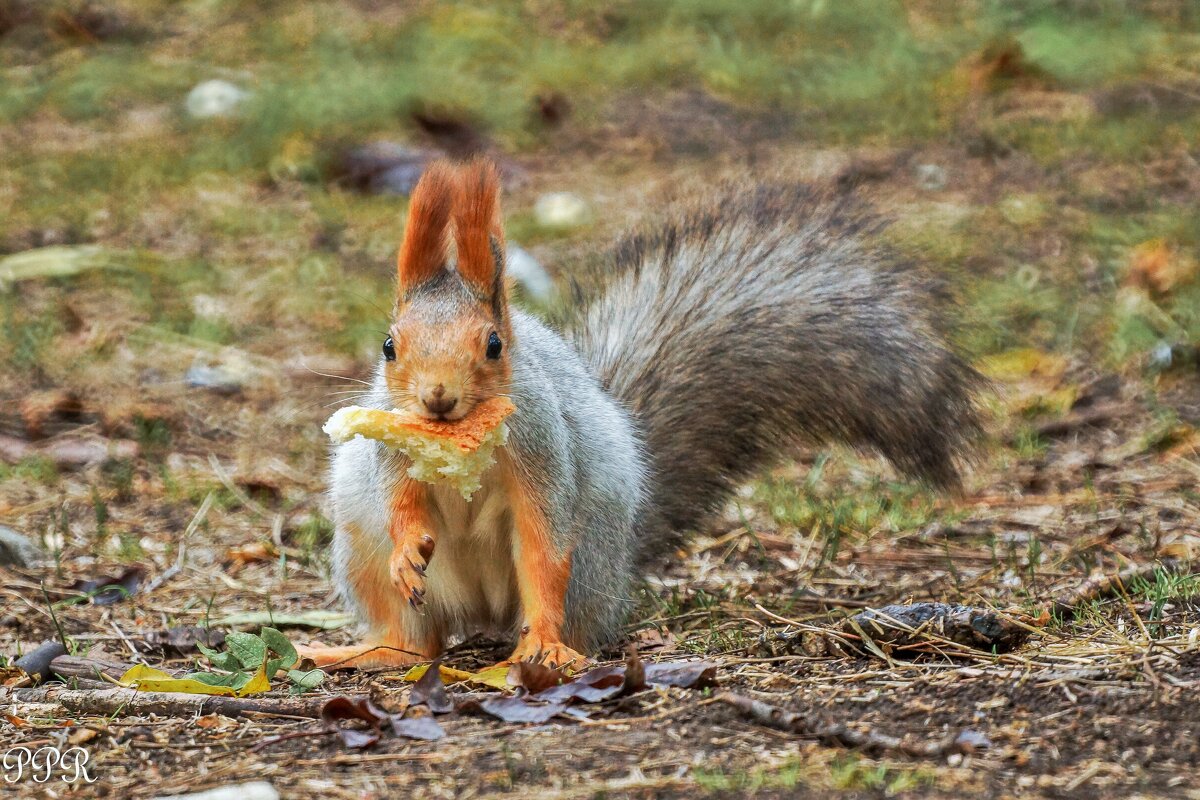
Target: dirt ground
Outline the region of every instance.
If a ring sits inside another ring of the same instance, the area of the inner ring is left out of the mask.
[[[259,712],[232,718],[192,711],[175,714],[90,713],[8,697],[6,711],[22,723],[3,727],[3,746],[82,742],[91,755],[92,786],[21,786],[26,795],[149,797],[264,778],[286,796],[363,797],[403,793],[418,797],[781,796],[888,796],[1199,797],[1193,777],[1200,765],[1200,600],[1188,578],[1200,541],[1194,442],[1184,427],[1163,433],[1150,404],[1197,396],[1185,377],[1151,397],[1141,382],[1064,363],[1059,378],[1079,387],[1070,412],[1035,419],[1045,446],[1025,453],[1008,443],[1017,424],[998,413],[993,439],[961,499],[938,498],[871,479],[887,466],[845,452],[803,451],[742,494],[721,520],[648,578],[642,610],[628,628],[649,661],[703,657],[718,663],[718,689],[654,689],[588,708],[588,718],[520,726],[464,713],[441,719],[448,737],[428,744],[388,736],[365,752],[348,751],[335,736],[270,737],[321,730],[318,720]],[[5,523],[68,537],[57,565],[6,572],[2,648],[9,654],[57,636],[47,597],[66,636],[93,659],[186,668],[145,642],[147,633],[182,624],[214,624],[233,612],[335,609],[310,521],[321,505],[323,455],[318,429],[330,402],[322,379],[276,372],[270,389],[233,399],[177,387],[169,404],[171,452],[148,451],[134,461],[123,492],[103,465],[61,473],[51,486],[13,479],[4,485]],[[1024,646],[1001,655],[938,647],[911,660],[898,653],[838,654],[812,635],[862,607],[930,600],[989,606],[1034,620],[1090,577],[1163,561],[1163,570],[1078,603],[1075,612],[1041,617]],[[969,732],[987,740],[973,751],[918,758],[896,749],[848,749],[827,739],[771,729],[713,698],[734,691],[828,723],[922,744]],[[111,605],[63,604],[75,579],[119,573],[121,558],[95,558],[76,543],[97,535],[93,486],[106,492],[106,529],[133,532],[124,559],[147,565],[149,580],[181,564],[161,585]],[[822,517],[803,529],[782,523],[771,487],[805,485],[815,498],[883,491],[882,507],[899,522],[845,523],[845,539],[832,546]],[[335,674],[313,696],[369,692],[382,704],[403,703],[410,686],[395,673]],[[47,416],[52,440],[102,430],[104,423],[87,412]],[[503,643],[456,649],[446,664],[472,670],[504,657]],[[998,386],[996,403],[1013,401],[1048,379],[1036,370]],[[349,628],[323,632],[284,627],[295,640],[351,641]],[[277,448],[296,435],[310,442],[305,450]],[[455,685],[454,696],[480,689]]]
[[[134,255],[120,266],[0,286],[0,524],[38,544],[40,564],[0,568],[0,755],[19,747],[84,747],[95,782],[0,783],[5,796],[143,798],[267,780],[284,797],[988,797],[1200,799],[1200,386],[1197,359],[1200,62],[1155,82],[1117,73],[1103,90],[1042,71],[1009,43],[936,77],[945,129],[841,138],[846,110],[800,115],[729,101],[701,88],[630,91],[531,144],[516,134],[479,144],[502,158],[509,239],[527,248],[563,287],[599,259],[617,232],[727,178],[829,181],[861,194],[892,222],[884,243],[946,278],[959,310],[962,348],[994,382],[985,398],[990,430],[957,498],[906,483],[869,454],[797,445],[672,558],[648,568],[637,612],[600,664],[620,664],[631,642],[645,662],[704,660],[716,665],[716,686],[653,688],[586,705],[542,723],[509,723],[478,711],[498,691],[462,681],[448,686],[457,711],[437,717],[446,737],[424,742],[386,732],[371,747],[352,749],[313,715],[332,696],[364,697],[397,714],[412,700],[412,684],[396,671],[335,673],[297,697],[280,681],[239,712],[178,702],[153,709],[109,680],[137,662],[179,673],[207,663],[194,648],[163,649],[164,632],[186,626],[255,633],[271,619],[294,642],[351,643],[328,578],[324,418],[362,389],[391,300],[387,294],[403,199],[363,195],[304,160],[345,130],[288,138],[266,165],[233,152],[235,123],[182,124],[159,101],[86,118],[87,92],[46,91],[62,105],[0,127],[0,144],[45,170],[5,168],[0,256],[46,247],[93,245]],[[1016,649],[994,653],[934,639],[917,650],[889,646],[842,622],[863,609],[928,600],[990,609],[1027,635]],[[41,687],[11,668],[17,657],[58,639],[78,658],[108,665],[108,679],[87,671]],[[576,228],[550,229],[534,220],[536,198],[566,189],[585,197],[590,217]],[[473,672],[503,659],[512,643],[468,640],[446,655],[445,666]],[[223,28],[147,26],[166,54],[193,50]],[[137,176],[138,158],[170,159],[194,145],[201,155],[162,186]],[[412,11],[356,2],[361,25],[401,25]],[[791,725],[743,712],[730,699],[750,698],[802,716]],[[928,36],[935,3],[905,5],[914,30]],[[472,126],[423,139],[422,146],[452,150]],[[98,181],[73,200],[57,168]],[[99,595],[84,583],[122,578],[133,593]],[[321,26],[296,16],[288,34],[318,39]],[[255,24],[236,18],[230,34],[254,40]],[[119,178],[143,192],[120,206]],[[106,172],[104,152],[129,155]],[[555,26],[566,39],[597,35]],[[561,316],[563,299],[538,309]]]

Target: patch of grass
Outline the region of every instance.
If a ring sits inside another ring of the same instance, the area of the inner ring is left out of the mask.
[[[879,791],[889,797],[931,786],[936,782],[936,776],[932,769],[894,765],[872,764],[854,755],[850,755],[833,763],[830,768],[831,782],[835,788],[846,790],[866,790]]]
[[[698,787],[706,793],[726,796],[731,793],[742,795],[752,795],[761,790],[793,789],[807,785],[806,776],[813,768],[796,758],[789,758],[778,764],[765,767],[757,767],[747,770],[727,771],[720,768],[698,768],[692,773]]]
[[[770,477],[755,484],[754,501],[766,506],[776,523],[809,535],[815,530],[817,538],[824,542],[820,562],[825,563],[835,558],[846,536],[859,541],[881,531],[895,532],[915,529],[929,522],[933,517],[935,510],[933,498],[918,485],[882,482],[878,478],[852,489],[840,485],[832,486],[822,479],[822,462],[817,462],[804,483],[799,485],[789,480]]]
[[[57,484],[59,474],[55,463],[47,457],[35,455],[27,457],[12,465],[0,463],[0,481],[15,480],[27,480],[48,486]]]
[[[1128,589],[1131,594],[1154,604],[1154,618],[1161,617],[1162,607],[1171,600],[1192,598],[1200,595],[1200,573],[1192,574],[1178,573],[1166,570],[1156,570],[1151,580],[1138,576],[1131,580]]]
[[[41,370],[44,354],[62,330],[61,324],[53,313],[47,313],[41,309],[32,309],[26,306],[14,292],[0,292],[0,365],[16,374],[37,374]]]
[[[334,525],[329,519],[322,515],[314,512],[307,517],[297,528],[292,537],[293,542],[303,552],[305,560],[310,561],[318,554],[322,554],[333,538],[334,532]]]
[[[123,563],[133,563],[145,558],[146,554],[139,537],[136,533],[130,532],[120,533],[118,537],[119,545],[118,543],[117,558]]]
[[[120,459],[106,462],[101,470],[107,482],[116,491],[118,500],[125,502],[133,499],[133,482],[136,472],[134,463],[127,459]]]

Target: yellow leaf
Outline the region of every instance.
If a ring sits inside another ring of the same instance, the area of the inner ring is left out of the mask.
[[[262,693],[270,691],[271,687],[266,672],[266,663],[264,662],[260,667],[252,679],[239,690],[235,694],[240,697],[252,694]]]
[[[1189,280],[1196,273],[1197,263],[1184,252],[1174,250],[1163,239],[1153,239],[1144,242],[1133,248],[1130,255],[1127,283],[1134,286],[1147,287],[1161,294],[1167,293],[1176,286]]]
[[[1067,363],[1065,357],[1030,348],[1012,350],[986,357],[979,362],[978,367],[988,377],[998,380],[1016,380],[1033,377],[1057,380],[1066,371]]]
[[[208,695],[237,696],[237,692],[229,687],[209,685],[193,679],[181,678],[174,678],[165,672],[139,664],[126,671],[118,682],[122,685],[142,691],[171,692]]]
[[[175,678],[165,672],[141,664],[133,666],[123,674],[118,682],[120,685],[144,691],[167,692],[175,692],[192,694],[228,696],[245,696],[251,694],[267,692],[271,688],[265,670],[265,662],[250,681],[238,691],[230,687],[210,685],[191,678]]]
[[[445,683],[466,682],[501,689],[511,688],[507,682],[508,665],[497,665],[475,673],[471,673],[442,665],[440,669],[440,676]],[[418,680],[425,674],[429,665],[419,665],[410,669],[404,676],[405,681],[414,682]]]

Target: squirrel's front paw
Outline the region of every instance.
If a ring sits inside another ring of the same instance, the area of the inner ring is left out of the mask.
[[[509,664],[524,661],[536,662],[555,669],[567,669],[572,672],[581,669],[590,663],[587,658],[559,641],[548,641],[536,636],[526,635],[521,637],[514,651],[505,663]]]
[[[434,538],[426,533],[407,537],[395,546],[390,557],[389,567],[391,582],[402,594],[413,608],[418,608],[424,604],[426,591],[425,582],[426,570],[434,549]]]

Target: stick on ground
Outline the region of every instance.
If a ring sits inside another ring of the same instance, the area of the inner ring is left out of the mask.
[[[826,744],[873,752],[894,752],[918,758],[937,758],[956,753],[967,753],[990,746],[987,737],[975,731],[965,731],[938,741],[912,743],[873,730],[861,731],[839,723],[834,724],[812,721],[803,714],[792,712],[746,696],[725,691],[717,696],[717,700],[731,706],[756,723],[795,734],[814,737]]]
[[[39,703],[56,703],[74,715],[129,716],[152,714],[175,716],[186,716],[216,713],[226,716],[236,717],[249,712],[255,713],[317,718],[327,697],[245,698],[166,692],[144,692],[122,687],[92,691],[50,687],[12,690],[6,698],[0,691],[0,704]]]

